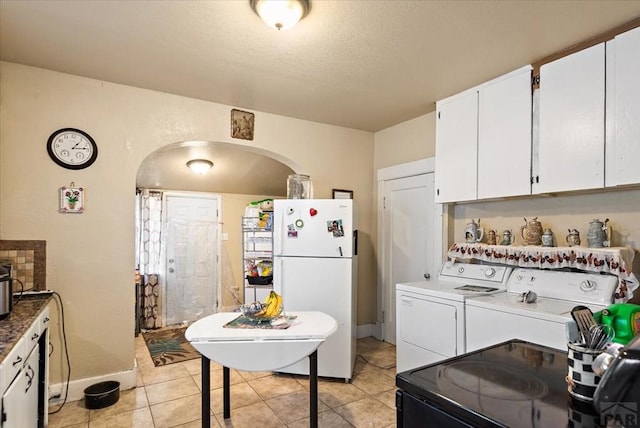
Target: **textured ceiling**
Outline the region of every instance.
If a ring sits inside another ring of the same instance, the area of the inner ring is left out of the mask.
[[[567,48],[640,17],[640,1],[506,1],[311,0],[311,13],[291,30],[278,32],[264,25],[252,11],[247,0],[148,0],[144,1],[92,0],[0,0],[0,59],[102,80],[226,104],[246,110],[254,110],[374,132],[434,110],[436,101]],[[139,181],[192,189],[199,184],[181,182],[182,165],[174,183],[166,177],[156,177],[151,166],[163,160],[153,157],[140,168],[150,175],[139,175]],[[247,186],[240,193],[268,194],[270,190]],[[175,150],[175,165],[181,164],[186,147]],[[248,174],[236,180],[249,183],[255,175]]]
[[[374,132],[434,110],[435,101],[571,46],[640,16],[640,1],[457,1],[311,0],[311,13],[291,30],[278,32],[264,25],[252,11],[247,0],[188,1],[38,0],[21,1],[1,0],[0,5],[0,59],[103,80],[227,104],[234,106]]]
[[[229,143],[197,141],[172,144],[164,147],[149,155],[143,162],[138,171],[136,183],[137,187],[148,189],[165,189],[221,193],[262,195],[287,197],[287,177],[295,171],[278,161],[260,154],[258,150]],[[215,164],[208,173],[202,176],[192,173],[186,165],[187,161],[201,158],[212,160]]]

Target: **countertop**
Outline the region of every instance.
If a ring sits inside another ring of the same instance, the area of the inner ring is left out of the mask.
[[[2,362],[18,341],[27,331],[43,310],[52,299],[51,295],[36,295],[34,296],[24,296],[14,304],[11,314],[3,320],[0,320],[0,362]]]

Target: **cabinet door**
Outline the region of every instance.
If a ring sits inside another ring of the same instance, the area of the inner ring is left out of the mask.
[[[39,375],[38,366],[39,346],[36,346],[17,377],[5,392],[2,397],[2,408],[3,428],[13,428],[38,427],[38,382]]]
[[[540,74],[540,101],[538,159],[538,170],[532,188],[533,193],[540,193],[599,188],[604,186],[605,52],[605,47],[602,43],[541,66]]]
[[[613,84],[607,86],[613,91],[611,98],[613,113],[607,117],[614,122],[610,125],[612,130],[611,140],[607,141],[607,156],[612,158],[608,164],[612,170],[607,175],[607,185],[624,185],[640,183],[640,169],[637,164],[640,156],[640,27],[616,36],[613,42],[613,55],[607,57],[613,60]]]
[[[531,68],[527,67],[514,74],[481,88],[479,92],[478,151],[478,199],[524,195],[531,194],[531,117],[532,111]]]
[[[438,103],[437,108],[436,137],[435,202],[440,203],[475,200],[477,196],[477,144],[478,98],[477,91],[471,91],[462,95]]]

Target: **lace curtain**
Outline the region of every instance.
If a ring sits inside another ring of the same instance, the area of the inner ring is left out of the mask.
[[[140,307],[139,323],[142,329],[152,329],[161,327],[159,304],[160,283],[159,279],[161,259],[162,204],[163,193],[145,190],[137,192],[136,199],[136,267],[143,279],[141,296],[142,301],[137,303]]]

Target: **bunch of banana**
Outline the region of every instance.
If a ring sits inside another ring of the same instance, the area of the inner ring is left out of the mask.
[[[270,318],[278,315],[282,304],[282,297],[274,291],[271,291],[269,295],[263,304],[261,310],[253,315],[256,317]]]

